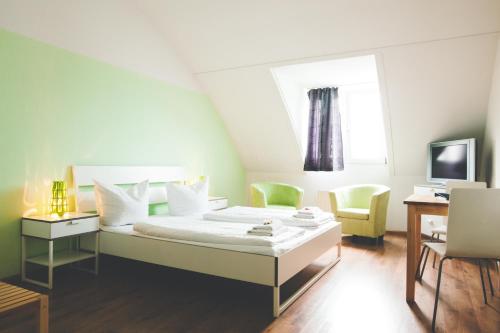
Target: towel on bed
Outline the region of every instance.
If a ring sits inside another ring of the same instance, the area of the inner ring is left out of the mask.
[[[247,233],[253,226],[238,224],[231,224],[208,221],[193,222],[188,219],[181,219],[177,220],[173,219],[166,223],[136,223],[132,229],[137,232],[150,236],[169,239],[207,243],[260,246],[273,246],[277,244],[291,240],[304,234],[304,230],[300,228],[286,227],[283,232],[272,236],[264,236],[250,235]]]
[[[284,225],[296,227],[317,227],[323,224],[334,220],[332,213],[322,212],[312,219],[302,219],[294,217],[297,211],[291,210],[274,209],[238,206],[234,206],[223,210],[209,212],[203,215],[204,220],[231,222],[246,224],[264,224],[266,220],[273,219],[278,219],[282,221]]]
[[[286,232],[287,229],[280,220],[273,219],[269,219],[265,221],[264,220],[264,224],[259,224],[254,226],[253,228],[248,231],[248,234],[252,235],[263,236],[276,236],[282,233]]]

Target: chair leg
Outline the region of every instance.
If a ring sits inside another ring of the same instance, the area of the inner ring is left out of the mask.
[[[484,304],[488,304],[487,302],[487,298],[485,285],[484,280],[482,267],[482,263],[480,259],[479,258],[478,262],[480,274],[482,287],[483,292]]]
[[[497,280],[497,288],[500,289],[500,260],[496,260],[496,264]]]
[[[427,246],[427,253],[425,255],[425,260],[424,260],[422,268],[420,274],[420,279],[422,279],[422,277],[423,277],[426,266],[426,262],[427,262],[430,250],[429,246],[428,248]]]
[[[443,264],[446,259],[452,259],[449,257],[444,257],[440,259],[440,260],[437,285],[436,290],[435,301],[433,313],[432,326],[432,332],[435,332],[435,325],[436,321],[437,309],[438,305],[440,288],[442,272]]]
[[[489,266],[490,262],[491,261],[487,260],[486,263],[487,274],[490,288],[491,295],[494,296],[494,289],[492,281]]]
[[[421,279],[421,278],[423,274],[421,271],[421,266],[422,262],[426,249],[428,249],[428,247],[424,245],[423,245],[421,254],[419,258],[419,261],[417,266],[417,270],[415,274],[416,275],[416,279]]]
[[[432,267],[435,268],[435,265],[437,254],[438,253],[434,253],[433,258],[433,263]],[[438,234],[437,233],[437,238],[435,239],[439,240],[440,239],[440,235]],[[432,234],[432,236],[433,238],[435,234]]]

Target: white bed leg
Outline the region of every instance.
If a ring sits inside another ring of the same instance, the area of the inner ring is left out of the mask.
[[[280,288],[279,286],[277,287],[273,287],[273,315],[275,318],[279,316],[280,314]]]
[[[341,244],[340,241],[337,245],[337,257],[330,263],[317,273],[292,295],[281,305],[280,298],[280,286],[273,286],[273,314],[276,319],[280,314],[284,311],[303,294],[317,281],[324,275],[334,266],[340,261],[341,257]]]

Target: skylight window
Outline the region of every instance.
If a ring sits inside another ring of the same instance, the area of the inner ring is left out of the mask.
[[[290,117],[303,157],[305,158],[308,146],[308,140],[310,104],[308,97],[308,91],[319,88],[338,87],[338,103],[341,116],[342,143],[344,164],[348,165],[357,163],[374,164],[387,163],[385,133],[375,56],[364,56],[280,67],[271,69]]]

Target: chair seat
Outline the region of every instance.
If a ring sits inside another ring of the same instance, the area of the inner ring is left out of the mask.
[[[445,225],[443,225],[432,229],[431,232],[431,233],[435,234],[446,235],[447,233],[447,226]]]
[[[280,205],[267,205],[266,208],[279,209],[294,210],[298,209],[294,206]]]
[[[424,245],[425,245],[442,257],[445,255],[446,251],[446,243],[432,242],[425,242]]]
[[[337,216],[339,217],[352,219],[363,220],[368,220],[369,218],[369,209],[357,208],[343,208],[337,210]]]

